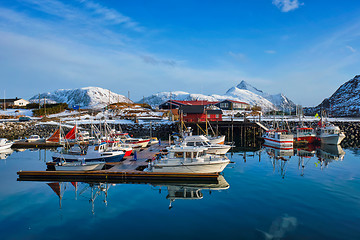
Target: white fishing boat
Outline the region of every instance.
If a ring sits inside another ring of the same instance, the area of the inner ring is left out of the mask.
[[[100,170],[104,167],[105,163],[104,161],[93,161],[89,162],[79,161],[74,161],[70,162],[60,162],[56,164],[55,165],[55,170],[58,171],[87,171]]]
[[[158,155],[158,158],[151,162],[150,162],[148,167],[143,171],[156,172],[165,172],[188,173],[219,173],[223,171],[230,161],[226,156],[221,156],[217,155],[207,154],[204,152],[208,149],[204,147],[176,146],[172,146],[167,148],[168,154],[165,156]]]
[[[108,149],[106,143],[100,143],[100,144],[88,146],[89,147],[79,145],[75,145],[68,150],[64,149],[58,152],[54,153],[52,157],[54,162],[60,162],[65,161],[63,162],[83,161],[88,162],[95,161],[118,162],[122,160],[125,154],[123,151],[113,151]]]
[[[323,145],[324,144],[339,145],[344,138],[345,138],[345,134],[341,131],[339,127],[327,122],[320,122],[320,125],[317,130],[317,135]]]
[[[293,148],[293,144],[294,138],[293,134],[286,130],[269,130],[264,133],[263,138],[265,142],[264,144],[272,147],[284,149],[291,149]]]
[[[227,153],[230,149],[231,147],[230,145],[218,144],[212,144],[209,140],[208,138],[203,135],[191,135],[193,136],[188,136],[184,137],[182,143],[179,143],[186,146],[205,147],[207,148],[206,152],[210,154],[216,154],[223,155]]]
[[[5,138],[0,138],[0,150],[10,149],[13,144],[13,142]]]

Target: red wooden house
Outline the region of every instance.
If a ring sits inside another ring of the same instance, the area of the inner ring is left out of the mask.
[[[182,116],[182,120],[185,122],[197,122],[214,121],[222,121],[222,112],[220,109],[203,105],[182,105],[184,106],[180,106],[180,113]]]

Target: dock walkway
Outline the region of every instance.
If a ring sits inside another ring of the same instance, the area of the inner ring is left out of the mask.
[[[19,177],[17,181],[73,181],[96,182],[100,181],[107,182],[161,182],[165,181],[180,182],[186,181],[187,182],[213,182],[217,181],[219,174],[217,173],[204,174],[200,173],[165,173],[145,172],[139,169],[145,168],[148,164],[147,160],[151,159],[167,145],[154,145],[142,150],[137,150],[136,155],[136,160],[134,159],[135,155],[131,156],[123,161],[114,163],[106,163],[113,166],[110,169],[97,171],[20,171],[17,173]]]

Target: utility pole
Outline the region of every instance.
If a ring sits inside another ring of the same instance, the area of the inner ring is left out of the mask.
[[[6,107],[5,98],[5,89],[4,91],[4,111],[6,111]]]
[[[46,118],[46,97],[44,97],[44,114]]]

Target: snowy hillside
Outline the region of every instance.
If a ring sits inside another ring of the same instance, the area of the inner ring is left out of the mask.
[[[71,89],[60,89],[53,92],[44,93],[40,94],[41,103],[45,97],[47,103],[62,103],[60,102],[66,103],[70,106],[78,105],[83,108],[101,108],[111,103],[124,102],[131,103],[131,100],[122,95],[117,94],[105,89],[97,87],[83,87],[85,88]],[[39,95],[35,95],[28,101],[35,102],[39,102]]]
[[[305,109],[305,113],[311,115],[318,113],[320,114],[321,110],[322,109],[326,111],[328,115],[335,116],[360,116],[360,75],[356,75],[354,78],[346,82],[338,88],[332,96],[323,100],[322,103],[315,107]]]
[[[244,81],[243,81],[238,85],[231,88],[223,95],[219,95],[215,94],[211,95],[196,94],[192,94],[187,92],[180,91],[172,92],[163,92],[154,94],[145,98],[139,102],[145,101],[144,102],[149,104],[154,107],[159,105],[170,99],[177,100],[200,100],[217,101],[221,101],[226,99],[244,102],[246,102],[253,106],[256,105],[261,106],[263,110],[268,111],[276,109],[280,110],[285,108],[287,109],[295,107],[295,104],[287,98],[282,94],[272,95],[266,93],[252,86]]]

